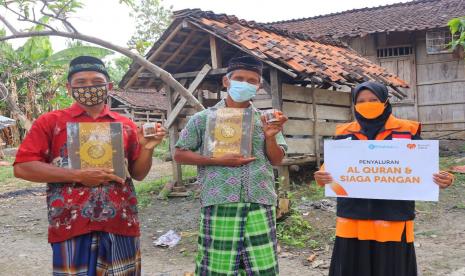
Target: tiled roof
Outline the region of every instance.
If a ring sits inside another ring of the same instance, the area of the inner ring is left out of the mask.
[[[451,19],[455,17],[465,16],[465,0],[418,0],[409,2],[376,7],[351,10],[337,13],[319,16],[301,19],[270,23],[267,26],[300,33],[316,37],[329,35],[336,38],[362,36],[367,34],[400,31],[410,31],[430,29],[447,26],[447,22]]]
[[[111,91],[109,95],[114,98],[122,102],[131,106],[131,107],[144,109],[151,110],[159,110],[166,111],[168,108],[168,100],[166,95],[153,89],[130,89],[126,90],[115,90]]]
[[[0,115],[0,129],[2,129],[10,126],[15,125],[16,121],[13,119],[3,116]]]
[[[383,68],[377,65],[336,41],[321,40],[317,40],[305,35],[283,31],[254,22],[244,21],[232,16],[197,10],[183,10],[175,13],[175,18],[184,17],[187,21],[237,47],[271,65],[275,64],[290,71],[300,77],[315,76],[327,82],[343,84],[373,80],[381,81],[387,85],[398,87],[408,87],[404,81],[389,73]]]

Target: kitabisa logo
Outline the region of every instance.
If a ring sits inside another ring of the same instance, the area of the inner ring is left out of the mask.
[[[369,144],[368,147],[370,150],[379,149],[393,149],[398,148],[398,147],[391,145],[381,145]]]

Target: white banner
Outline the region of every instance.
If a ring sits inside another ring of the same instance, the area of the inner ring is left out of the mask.
[[[345,197],[379,199],[434,201],[438,201],[439,187],[433,181],[433,174],[439,172],[439,146],[438,141],[428,140],[397,140],[375,141],[343,140],[325,140],[324,146],[325,170],[333,176],[334,182],[325,187],[325,196],[336,197]]]

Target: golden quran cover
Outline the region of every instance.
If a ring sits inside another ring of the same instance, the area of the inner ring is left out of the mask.
[[[205,144],[203,150],[203,155],[213,157],[219,157],[230,154],[240,154],[247,157],[252,155],[253,114],[254,115],[253,109],[248,108],[220,108],[212,110],[208,116],[205,137]]]
[[[77,169],[96,168],[114,169],[114,174],[124,179],[126,178],[126,173],[123,142],[123,128],[121,123],[67,123],[67,139],[68,155],[71,168]]]

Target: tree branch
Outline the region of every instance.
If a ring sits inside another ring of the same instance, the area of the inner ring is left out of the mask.
[[[61,19],[57,19],[60,20],[62,22],[66,29],[67,27],[68,31],[76,33],[79,33],[75,27],[65,18]]]
[[[0,21],[4,23],[4,24],[10,31],[13,35],[16,35],[20,33],[13,27],[13,26],[5,17],[0,14]]]
[[[77,29],[68,21],[63,13],[65,9],[66,6],[70,4],[73,0],[69,0],[58,12],[48,6],[48,4],[47,0],[42,0],[40,1],[44,4],[43,5],[40,11],[43,15],[53,18],[61,22],[67,30],[71,32],[78,33]],[[47,13],[44,8],[48,8],[56,14]]]
[[[11,12],[17,15],[19,21],[28,22],[38,25],[40,25],[53,31],[56,31],[56,29],[49,25],[36,20],[34,10],[33,11],[34,19],[31,19],[26,16],[25,15],[18,12],[11,8],[6,4],[5,3],[4,7]]]
[[[163,82],[176,91],[187,100],[189,104],[193,106],[197,110],[204,110],[203,106],[186,88],[173,78],[171,74],[147,60],[142,56],[133,52],[128,49],[111,43],[102,39],[78,33],[74,33],[57,31],[32,31],[28,32],[18,32],[15,34],[8,36],[0,37],[0,41],[4,41],[13,39],[22,38],[42,36],[57,36],[86,41],[87,42],[93,43],[120,53],[132,59],[140,65],[162,80]]]

